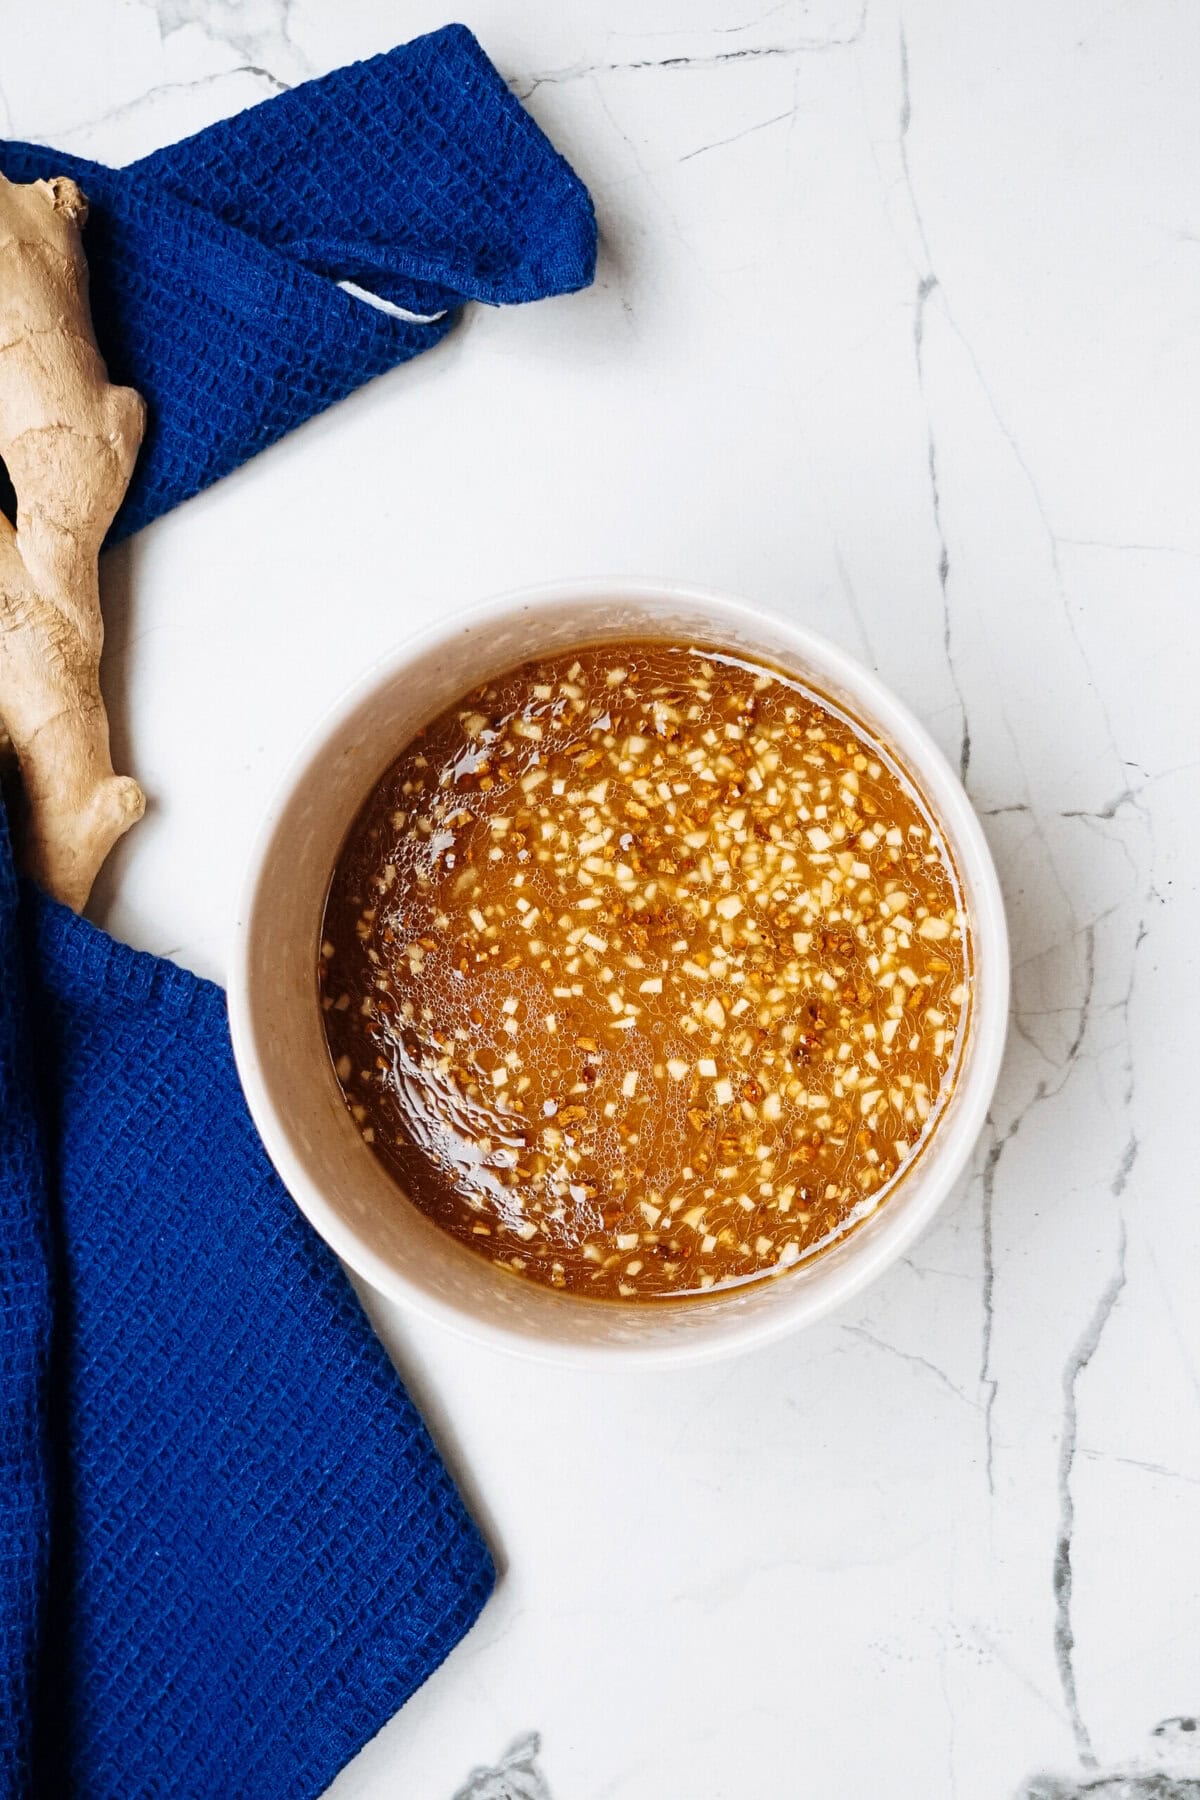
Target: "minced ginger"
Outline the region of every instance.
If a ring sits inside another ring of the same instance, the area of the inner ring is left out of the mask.
[[[331,1056],[355,1122],[415,1204],[471,1248],[518,1275],[588,1296],[632,1300],[695,1294],[779,1272],[818,1252],[874,1211],[921,1151],[952,1085],[968,1008],[968,934],[956,873],[933,818],[897,762],[834,704],[785,675],[713,649],[625,641],[535,660],[476,689],[422,731],[382,778],[353,827],[332,880],[319,977]]]

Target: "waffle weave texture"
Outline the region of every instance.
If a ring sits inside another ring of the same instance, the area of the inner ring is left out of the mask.
[[[166,962],[129,950],[17,881],[0,801],[0,1796],[92,1800],[301,1800],[318,1793],[441,1661],[475,1619],[495,1581],[491,1558],[338,1264],[305,1223],[266,1161],[238,1088],[221,991]],[[436,342],[464,298],[504,303],[572,289],[592,278],[596,230],[586,191],[509,94],[469,33],[456,26],[305,86],[119,172],[26,145],[0,145],[0,167],[13,179],[72,173],[92,202],[86,236],[97,334],[114,378],[135,385],[149,401],[148,437],[115,536],[127,533],[205,486],[356,385]],[[412,312],[446,314],[433,324],[401,321],[338,289],[345,278]]]
[[[469,30],[452,25],[387,53],[305,84],[118,171],[28,143],[0,142],[0,169],[13,181],[69,174],[85,192],[91,206],[84,239],[91,275],[94,325],[112,380],[138,388],[149,406],[145,444],[109,541],[123,537],[202,489],[359,385],[437,343],[465,300],[502,304],[534,300],[585,286],[594,274],[597,226],[586,189],[507,89]],[[429,322],[401,320],[342,290],[343,279]]]
[[[442,1660],[475,1619],[494,1582],[490,1556],[336,1260],[307,1225],[269,1166],[245,1107],[232,1058],[222,991],[166,962],[128,949],[31,889],[19,891],[0,817],[0,1084],[0,1792],[13,1795],[289,1800],[316,1794]]]

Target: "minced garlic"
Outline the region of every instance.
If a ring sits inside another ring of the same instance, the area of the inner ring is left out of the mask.
[[[873,1211],[924,1146],[955,1074],[969,1002],[968,930],[954,868],[933,818],[893,757],[831,703],[791,679],[719,651],[626,642],[537,660],[478,689],[426,727],[384,776],[354,827],[332,882],[318,965],[324,1020],[335,1071],[359,1128],[420,1208],[498,1267],[561,1289],[623,1301],[713,1291],[798,1264]]]

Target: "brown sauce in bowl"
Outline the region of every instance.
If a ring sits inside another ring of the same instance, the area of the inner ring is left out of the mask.
[[[329,890],[318,976],[326,1031],[337,1078],[362,1135],[418,1208],[474,1251],[517,1275],[589,1297],[646,1301],[715,1290],[779,1272],[822,1250],[875,1210],[920,1153],[952,1088],[969,1008],[969,933],[951,855],[911,779],[856,721],[797,680],[719,650],[632,641],[546,656],[481,685],[426,726],[380,779],[345,841]]]

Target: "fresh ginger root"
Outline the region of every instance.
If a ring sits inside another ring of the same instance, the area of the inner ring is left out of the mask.
[[[76,184],[65,177],[16,186],[0,175],[0,454],[17,497],[17,527],[0,514],[0,719],[17,757],[29,815],[20,850],[23,867],[51,894],[79,912],[110,848],[144,812],[144,797],[135,780],[114,774],[99,676],[102,631],[97,564],[100,547],[128,486],[144,426],[144,406],[136,391],[110,385],[91,325],[81,233],[88,206]]]

